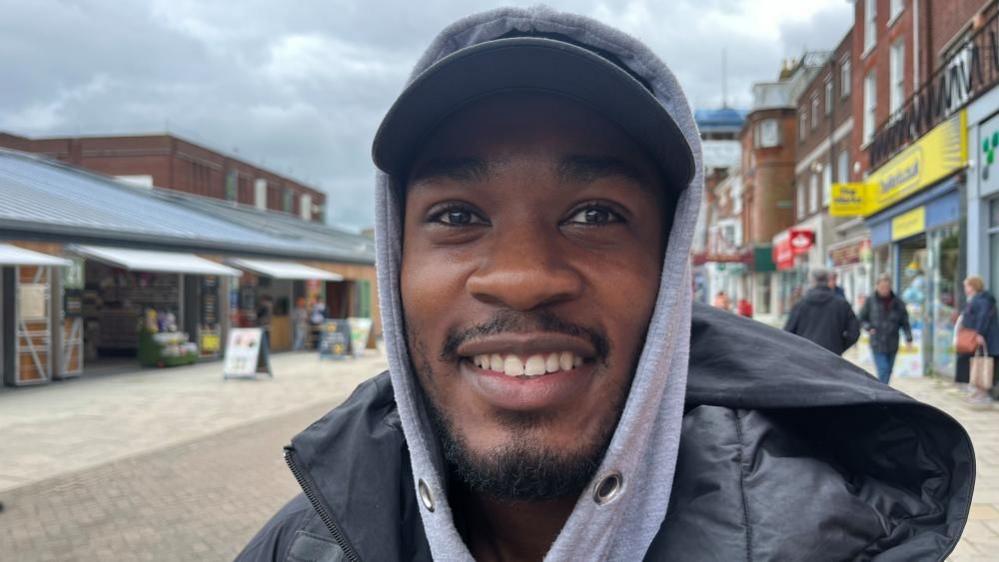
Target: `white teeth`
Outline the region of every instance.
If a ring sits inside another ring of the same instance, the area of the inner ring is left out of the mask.
[[[503,358],[500,354],[494,353],[489,356],[489,363],[487,368],[495,372],[504,372],[504,362]]]
[[[471,358],[472,363],[479,368],[505,374],[509,376],[537,376],[560,371],[568,371],[584,365],[584,359],[571,352],[554,352],[545,354],[533,354],[523,361],[518,355],[512,354],[506,355],[497,353],[476,355]]]
[[[516,355],[508,355],[503,362],[503,373],[509,376],[520,376],[524,374],[524,364]]]
[[[524,365],[524,375],[533,376],[545,374],[546,370],[546,362],[544,356],[540,355],[533,355],[529,357]]]
[[[567,371],[573,369],[573,353],[569,352],[561,352],[559,356],[559,365],[561,369]]]
[[[551,353],[547,355],[545,362],[545,369],[547,373],[557,372],[560,368],[559,361],[559,353]]]

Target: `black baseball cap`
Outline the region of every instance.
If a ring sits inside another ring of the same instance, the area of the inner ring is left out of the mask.
[[[439,60],[419,74],[406,88],[388,111],[375,136],[372,151],[375,165],[387,174],[401,176],[407,172],[418,147],[448,116],[478,99],[505,92],[537,92],[563,96],[584,104],[621,126],[635,141],[646,149],[662,171],[669,186],[679,192],[686,188],[694,175],[694,159],[690,147],[673,118],[652,92],[652,88],[611,54],[559,36],[549,34],[509,36],[480,43],[461,49]]]

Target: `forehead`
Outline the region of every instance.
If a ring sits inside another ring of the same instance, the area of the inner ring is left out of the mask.
[[[557,166],[572,158],[612,163],[627,175],[643,176],[649,181],[659,183],[662,174],[644,149],[636,143],[616,124],[582,104],[566,98],[539,94],[502,94],[488,97],[468,105],[453,114],[434,130],[417,151],[408,175],[410,181],[428,173],[436,173],[435,168],[442,167],[467,175],[483,174],[491,167],[500,166],[515,161],[532,161]]]

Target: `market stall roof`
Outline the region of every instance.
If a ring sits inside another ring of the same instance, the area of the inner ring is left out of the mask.
[[[164,189],[126,185],[112,178],[39,156],[0,148],[0,238],[12,239],[52,240],[85,244],[156,248],[164,250],[352,263],[374,265],[374,240],[321,224],[312,223],[279,213],[253,210],[233,202],[217,201]]]
[[[0,244],[0,265],[21,265],[44,266],[60,266],[65,267],[71,265],[71,261],[66,259],[17,247],[9,244]]]
[[[230,264],[250,272],[278,279],[309,280],[313,279],[333,281],[341,281],[345,278],[340,275],[294,262],[247,259],[229,259]]]
[[[70,248],[77,253],[117,267],[138,271],[230,276],[239,276],[243,273],[238,270],[197,256],[193,254],[94,246],[75,245]]]

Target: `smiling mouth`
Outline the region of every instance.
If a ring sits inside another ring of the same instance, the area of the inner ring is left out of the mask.
[[[586,360],[581,356],[571,351],[554,351],[545,353],[535,353],[525,357],[515,354],[503,354],[499,353],[485,354],[479,354],[464,358],[477,367],[483,370],[512,377],[536,377],[561,372],[571,371],[585,364]]]

